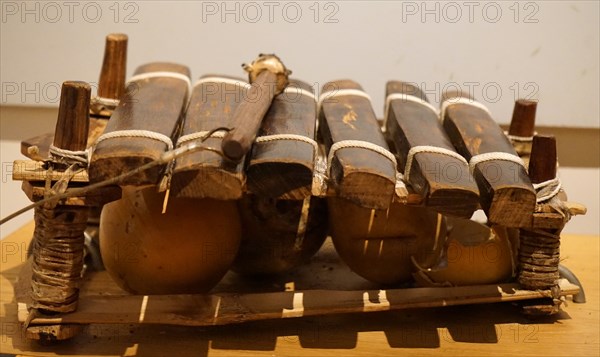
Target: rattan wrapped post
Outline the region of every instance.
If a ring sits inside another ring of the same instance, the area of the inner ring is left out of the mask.
[[[562,301],[559,296],[560,235],[567,222],[575,215],[586,214],[586,209],[583,205],[568,201],[557,175],[557,160],[556,141],[553,136],[537,135],[534,130],[535,110],[537,103],[529,101],[520,100],[516,102],[510,130],[507,134],[516,150],[524,161],[528,163],[528,174],[537,194],[537,202],[531,225],[520,229],[520,237],[517,280],[523,289],[534,290],[550,290],[554,295],[550,301],[536,301],[522,305],[525,314],[532,315],[550,315],[558,313]]]
[[[526,289],[558,291],[557,283],[559,279],[558,267],[560,260],[560,234],[565,224],[570,218],[570,213],[559,196],[561,190],[560,183],[556,176],[556,142],[553,136],[535,136],[533,140],[529,168],[529,175],[537,194],[537,204],[532,227],[520,229],[520,240],[518,282]],[[552,314],[558,312],[559,301],[557,293],[553,298],[553,303],[545,306],[537,305],[526,307],[526,312],[533,314]]]
[[[560,234],[563,228],[573,215],[585,214],[585,206],[566,201],[566,196],[557,177],[557,158],[556,141],[553,136],[536,135],[535,126],[535,118],[537,106],[537,101],[518,99],[515,104],[510,126],[506,134],[518,154],[528,166],[528,174],[536,192],[536,206],[530,226],[521,228],[518,258],[518,271],[517,280],[524,289],[537,290],[549,290],[555,292],[552,301],[545,303],[532,303],[524,306],[524,313],[532,315],[546,315],[558,313],[561,302],[558,295],[559,268],[560,258]]]
[[[31,300],[29,306],[31,317],[73,312],[77,309],[80,279],[82,274],[84,257],[84,232],[87,226],[89,206],[118,198],[120,190],[113,188],[99,192],[92,192],[90,196],[72,197],[58,201],[48,201],[35,208],[35,228],[32,253]],[[90,94],[90,85],[84,82],[69,81],[63,83],[58,118],[53,142],[49,148],[49,157],[43,162],[20,161],[15,164],[15,173],[13,178],[23,180],[23,190],[33,202],[67,192],[75,187],[83,187],[87,182],[87,146],[89,126]],[[72,333],[63,328],[29,331],[28,336],[39,339],[58,339],[71,337]],[[48,331],[57,331],[57,334],[50,337]]]

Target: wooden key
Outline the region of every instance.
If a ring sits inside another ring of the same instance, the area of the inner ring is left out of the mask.
[[[319,131],[331,158],[332,146],[338,143],[350,143],[349,140],[370,144],[374,148],[356,147],[352,145],[343,146],[336,151],[328,164],[330,168],[329,176],[339,197],[345,198],[366,208],[379,209],[388,209],[395,191],[396,173],[395,160],[392,160],[384,154],[389,148],[381,131],[370,101],[365,95],[360,85],[352,80],[340,80],[324,84],[322,91],[322,103],[319,115]],[[372,149],[378,149],[383,152],[377,152]]]
[[[127,93],[122,97],[104,132],[97,142],[90,165],[89,171],[91,183],[101,181],[155,160],[171,146],[186,106],[189,88],[189,69],[185,66],[169,63],[151,63],[139,67],[134,74],[133,81],[129,84]],[[130,185],[157,184],[165,167],[157,167],[130,177],[119,184]],[[109,137],[115,133],[121,133],[122,137]]]
[[[195,151],[187,154],[177,159],[171,183],[171,194],[176,197],[211,198],[224,200],[231,199],[238,199],[242,196],[244,180],[243,164],[227,160],[216,153],[208,151]],[[249,84],[242,79],[224,76],[207,75],[201,78],[194,86],[185,118],[181,135],[178,140],[178,147],[190,141],[197,140],[208,131],[220,127],[229,127],[233,113],[238,105],[244,100]],[[220,132],[215,136],[207,139],[202,145],[219,148],[224,134]]]
[[[278,57],[273,54],[266,55],[260,54],[258,58],[250,65],[244,64],[243,67],[249,74],[250,82],[252,85],[247,94],[247,99],[242,102],[236,109],[231,120],[231,129],[222,141],[222,150],[225,156],[233,161],[239,161],[246,155],[255,139],[264,117],[275,95],[280,94],[288,84],[288,77],[291,72],[283,64]]]
[[[528,176],[525,167],[508,159],[518,157],[510,142],[485,108],[471,98],[462,95],[464,102],[459,102],[457,94],[452,93],[445,96],[441,102],[450,103],[444,112],[443,121],[444,128],[456,149],[462,155],[472,164],[472,159],[480,154],[497,153],[497,157],[504,154],[506,159],[495,159],[479,163],[473,169],[473,174],[480,191],[481,206],[485,211],[490,222],[510,227],[525,227],[531,225],[532,217],[536,202],[536,195]]]
[[[469,171],[468,165],[455,149],[440,123],[437,112],[429,103],[424,93],[411,84],[398,81],[388,81],[386,88],[386,97],[389,101],[387,116],[384,120],[388,136],[392,141],[399,156],[399,163],[400,171],[405,173],[409,170],[409,178],[405,175],[414,191],[427,198],[425,204],[439,212],[466,218],[470,218],[479,205],[479,191]],[[406,168],[409,152],[420,149],[425,150],[412,156],[410,169]],[[454,157],[449,154],[432,152],[436,147],[451,152],[459,157]],[[429,149],[424,146],[434,147]]]
[[[291,80],[285,92],[276,96],[264,119],[256,141],[253,146],[251,157],[247,167],[247,184],[249,191],[259,196],[284,199],[293,199],[300,200],[310,196],[313,177],[314,157],[316,149],[315,133],[316,103],[312,89],[307,83],[295,80]],[[299,138],[287,137],[281,135],[293,135]]]

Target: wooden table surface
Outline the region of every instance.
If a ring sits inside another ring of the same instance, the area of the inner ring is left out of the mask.
[[[337,355],[342,356],[405,355],[485,356],[505,355],[532,356],[600,356],[599,279],[600,236],[562,236],[562,262],[575,272],[584,285],[587,299],[587,304],[574,304],[569,297],[561,313],[555,317],[532,320],[520,315],[516,307],[508,303],[407,310],[261,321],[236,325],[199,328],[143,325],[91,325],[73,340],[50,346],[43,346],[25,339],[17,320],[13,287],[21,267],[26,259],[27,246],[33,231],[32,222],[1,241],[0,304],[1,331],[0,353],[33,356],[78,355],[106,356],[305,356]]]

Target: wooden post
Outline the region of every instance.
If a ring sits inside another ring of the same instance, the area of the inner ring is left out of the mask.
[[[242,195],[244,183],[243,163],[232,162],[213,152],[205,151],[196,151],[187,154],[177,159],[171,182],[171,194],[176,197],[209,198],[224,200],[239,199]],[[238,105],[245,100],[248,83],[238,78],[208,75],[200,78],[194,87],[177,146],[182,145],[189,141],[198,140],[210,130],[220,127],[230,127],[232,115]],[[220,132],[205,141],[203,145],[218,148],[224,136]]]
[[[105,130],[109,119],[112,115],[118,104],[120,99],[126,91],[125,84],[127,65],[127,58],[128,36],[124,34],[116,33],[106,35],[106,40],[103,61],[100,74],[97,95],[91,99],[90,114],[90,129],[88,135],[88,142],[92,147]],[[91,244],[87,246],[91,256],[100,256],[99,245],[99,224],[102,207],[91,207],[88,219],[88,229],[85,231],[92,240]],[[98,267],[101,267],[101,259],[98,259]]]
[[[361,148],[351,145],[341,147],[336,151],[328,164],[330,168],[329,176],[339,197],[347,199],[366,208],[379,209],[388,209],[395,191],[396,173],[395,159],[388,157],[383,153],[389,152],[389,147],[381,131],[370,101],[358,83],[350,80],[340,80],[327,83],[323,86],[321,109],[319,114],[319,130],[330,157],[332,146],[337,143],[348,143],[352,140],[363,144]],[[368,144],[372,149],[364,148]],[[381,151],[376,153],[373,149]]]
[[[125,91],[125,83],[127,59],[127,51],[128,35],[116,33],[110,34],[106,37],[106,41],[104,57],[98,87],[98,96],[102,98],[113,99],[119,100]]]
[[[239,161],[246,155],[255,139],[264,116],[272,102],[274,96],[282,92],[288,83],[288,76],[291,72],[283,64],[277,56],[273,55],[265,55],[261,54],[251,65],[243,65],[244,69],[249,73],[250,81],[252,85],[247,94],[247,99],[240,104],[236,109],[231,120],[231,124],[232,130],[228,132],[222,142],[222,150],[225,156],[233,161]]]
[[[285,92],[276,96],[262,123],[257,140],[254,144],[250,160],[247,166],[247,186],[250,192],[262,197],[302,200],[311,195],[314,161],[317,152],[315,136],[316,104],[312,89],[308,84],[300,81],[292,80]]]
[[[538,184],[555,178],[557,169],[557,161],[556,140],[554,136],[540,135],[536,135],[533,139],[532,151],[531,155],[534,160],[530,160],[529,167],[529,176],[533,184]]]
[[[510,135],[524,137],[530,137],[534,135],[535,120],[537,105],[537,101],[534,101],[522,99],[518,99],[515,103],[512,117],[508,133]]]
[[[84,253],[84,236],[90,204],[97,203],[118,198],[119,191],[109,187],[99,192],[100,198],[74,197],[59,202],[49,203],[36,207],[34,215],[36,225],[34,234],[32,256],[31,303],[31,314],[46,314],[65,313],[75,311],[78,303],[80,278],[83,267]],[[68,184],[75,172],[84,170],[87,165],[87,158],[82,152],[87,147],[87,135],[89,122],[90,88],[89,84],[82,82],[64,82],[62,88],[59,112],[53,144],[50,148],[50,157],[46,169],[24,179],[23,188],[29,198],[33,201],[51,197],[55,194],[69,191]],[[34,328],[28,331],[29,338],[45,339],[50,332]],[[65,333],[63,328],[53,339],[70,338],[73,334]],[[76,331],[78,326],[68,327],[69,331]]]
[[[524,288],[533,290],[538,289],[547,289],[555,286],[559,278],[558,267],[560,259],[560,233],[567,221],[563,218],[551,227],[542,228],[535,225],[520,230],[519,268],[518,281]],[[553,136],[538,136],[534,136],[529,167],[529,175],[533,184],[538,184],[552,180],[556,177],[556,165],[557,161],[556,148],[556,142]],[[541,205],[552,205],[549,201]]]
[[[517,160],[518,157],[510,142],[485,108],[471,98],[464,96],[460,97],[455,94],[448,94],[441,103],[448,103],[443,115],[443,124],[446,131],[457,151],[471,163],[473,174],[479,188],[482,207],[486,213],[490,222],[508,227],[527,227],[531,225],[536,202],[536,196],[524,166],[507,159]],[[482,158],[481,154],[492,155],[491,160],[483,161],[476,165],[472,165],[474,157]],[[493,159],[501,155],[503,159]]]
[[[189,87],[189,69],[185,66],[169,63],[151,63],[138,67],[127,92],[121,99],[104,132],[98,139],[91,161],[89,171],[91,182],[98,182],[157,159],[172,146],[185,109],[187,104]],[[157,167],[130,177],[119,184],[128,185],[158,184],[165,167]],[[164,75],[165,71],[173,75]]]
[[[410,84],[397,81],[388,81],[386,88],[386,98],[398,98],[389,101],[387,112],[388,117],[384,119],[387,134],[394,144],[396,152],[399,156],[399,171],[406,173],[408,169],[411,174],[403,179],[408,179],[413,190],[426,198],[425,205],[434,209],[439,212],[466,218],[470,218],[479,205],[479,191],[469,171],[468,165],[461,156],[457,153],[439,121],[438,115],[434,108],[430,106],[424,93]],[[410,168],[406,168],[409,152],[420,148],[424,150],[412,156]],[[450,153],[433,152],[437,147]],[[454,153],[457,157],[449,155]]]
[[[89,118],[90,98],[91,88],[88,83],[76,81],[67,81],[62,84],[58,116],[55,129],[55,133],[46,134],[25,140],[21,142],[21,152],[26,156],[34,160],[44,160],[48,157],[50,146],[53,145],[58,148],[74,151],[81,151],[86,149],[90,122]]]
[[[537,101],[520,99],[515,102],[512,118],[508,132],[508,137],[512,143],[515,150],[524,160],[527,164],[531,152],[532,138],[534,135],[535,120],[537,105]]]
[[[63,83],[61,92],[60,103],[53,144],[56,147],[72,151],[78,151],[85,150],[87,146],[89,123],[89,112],[91,89],[90,84],[83,82],[69,81]]]

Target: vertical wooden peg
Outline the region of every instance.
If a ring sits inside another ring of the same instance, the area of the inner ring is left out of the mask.
[[[111,99],[119,99],[125,91],[125,83],[127,59],[127,52],[128,36],[124,34],[109,34],[106,38],[105,52],[99,81],[98,92],[99,97]]]
[[[524,228],[520,230],[519,264],[518,282],[526,289],[550,289],[556,286],[559,278],[558,267],[560,259],[560,234],[567,219],[559,219],[552,226],[537,224],[536,213],[531,228]],[[555,198],[551,198],[546,201],[541,201],[539,184],[551,182],[556,176],[556,142],[554,136],[534,136],[533,141],[529,169],[529,175],[538,192],[538,212],[543,205],[552,206]]]
[[[537,106],[537,101],[518,99],[515,103],[512,117],[509,129],[507,135],[516,151],[525,161],[527,161],[531,152],[532,142],[532,138],[534,135],[535,121]]]

